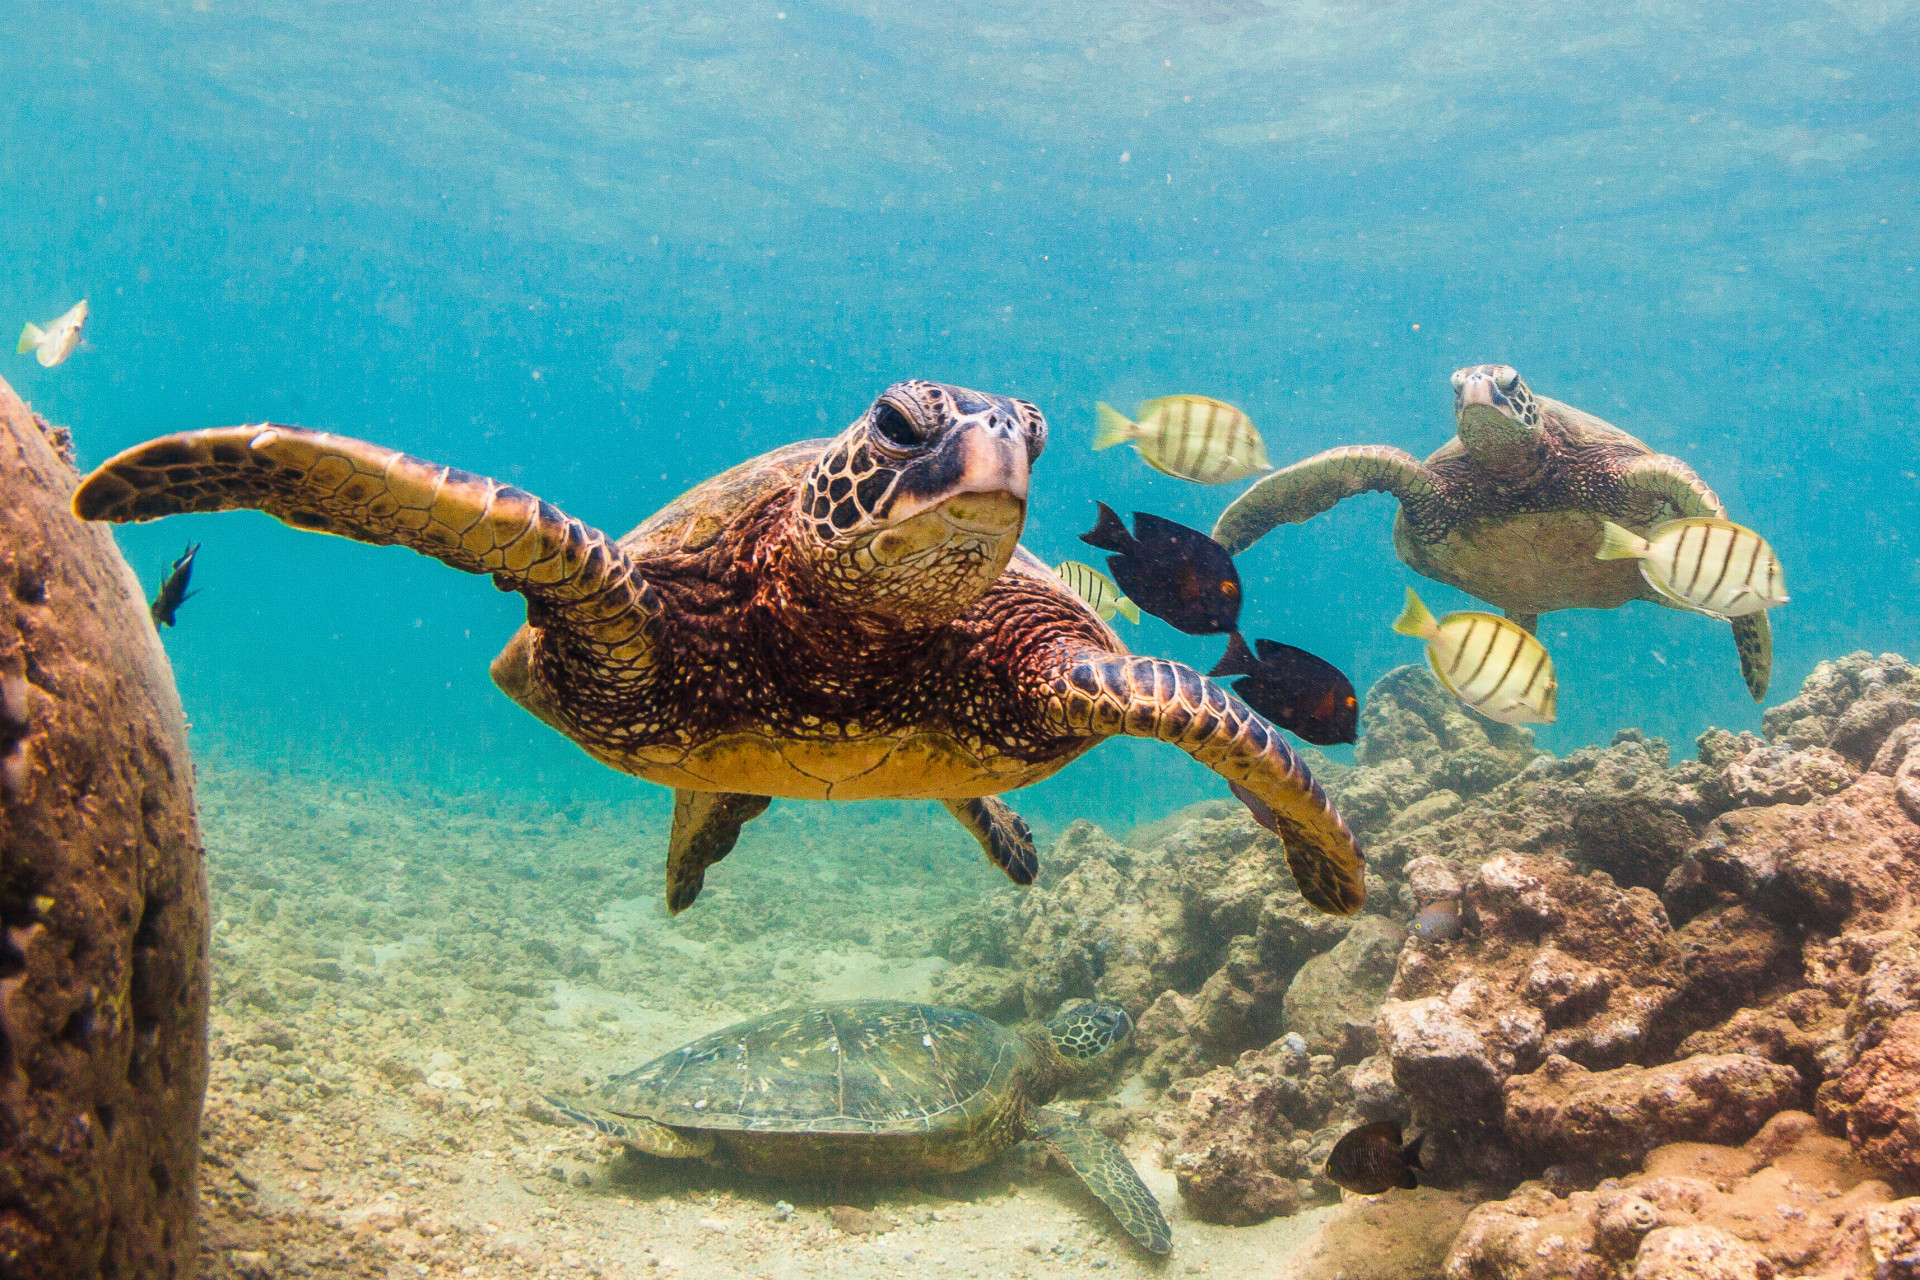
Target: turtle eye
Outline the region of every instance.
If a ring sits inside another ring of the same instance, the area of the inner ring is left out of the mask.
[[[1509,367],[1505,367],[1495,372],[1495,384],[1503,391],[1510,390],[1518,380],[1517,371]]]
[[[873,410],[871,428],[887,442],[901,448],[911,448],[920,442],[920,434],[911,419],[896,406],[883,400]]]

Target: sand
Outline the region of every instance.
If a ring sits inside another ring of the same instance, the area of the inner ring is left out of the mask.
[[[1077,1182],[1027,1145],[969,1174],[876,1186],[801,1186],[750,1180],[706,1166],[637,1157],[555,1117],[537,1102],[540,1090],[581,1091],[682,1041],[797,999],[925,998],[947,918],[978,894],[1017,893],[937,807],[780,805],[752,827],[692,910],[671,920],[659,902],[665,806],[511,803],[389,784],[207,768],[198,781],[215,903],[213,1065],[205,1128],[203,1262],[208,1277],[322,1276],[971,1277],[1363,1274],[1319,1233],[1361,1208],[1329,1207],[1239,1230],[1190,1220],[1156,1148],[1129,1150],[1174,1223],[1176,1251],[1164,1261],[1140,1252]],[[1136,1079],[1118,1091],[1150,1106]]]

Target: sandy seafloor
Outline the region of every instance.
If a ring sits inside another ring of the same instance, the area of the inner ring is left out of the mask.
[[[971,1174],[876,1186],[815,1187],[754,1181],[702,1165],[631,1157],[582,1129],[545,1122],[539,1091],[580,1091],[697,1035],[797,1000],[927,996],[944,924],[958,905],[982,894],[1017,893],[940,808],[780,803],[752,826],[691,911],[670,920],[660,900],[665,815],[644,805],[549,808],[352,778],[276,775],[202,767],[198,788],[214,900],[212,1058],[202,1179],[204,1274],[222,1276],[982,1277],[1178,1275],[1359,1277],[1431,1275],[1459,1209],[1410,1197],[1326,1207],[1249,1228],[1214,1227],[1188,1218],[1156,1148],[1129,1150],[1174,1223],[1176,1251],[1164,1261],[1139,1252],[1078,1182],[1026,1146]],[[1097,1086],[1144,1106],[1137,1078]]]

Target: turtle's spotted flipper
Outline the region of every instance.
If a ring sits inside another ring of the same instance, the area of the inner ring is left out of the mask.
[[[677,790],[666,872],[668,910],[675,915],[692,904],[703,887],[705,870],[730,854],[745,823],[762,814],[770,804],[770,797],[734,793]]]
[[[683,1159],[704,1157],[712,1152],[715,1143],[711,1133],[684,1133],[645,1118],[619,1115],[581,1101],[547,1093],[542,1099],[562,1115],[630,1146],[646,1154],[669,1159]]]
[[[944,801],[945,806],[974,836],[992,861],[1016,883],[1023,886],[1032,884],[1038,872],[1038,860],[1030,828],[1012,808],[998,798],[986,797],[973,799]]]
[[[1112,1212],[1123,1228],[1144,1248],[1162,1256],[1172,1250],[1172,1232],[1163,1211],[1119,1145],[1078,1117],[1044,1107],[1035,1113],[1029,1135],[1061,1157],[1081,1180]]]
[[[1219,685],[1183,664],[1156,658],[1083,650],[1047,676],[1046,720],[1061,733],[1152,737],[1178,746],[1228,781],[1259,822],[1282,837],[1288,862],[1301,894],[1315,907],[1330,914],[1351,915],[1364,905],[1364,863],[1354,837],[1311,774],[1274,727]]]
[[[466,572],[491,575],[500,588],[521,592],[543,608],[543,622],[557,622],[596,641],[610,666],[645,663],[657,607],[650,588],[610,538],[522,490],[350,438],[270,423],[174,434],[149,441],[111,458],[85,480],[73,497],[73,511],[84,520],[145,521],[179,513],[257,509],[296,527],[379,545],[402,545]]]
[[[1419,506],[1440,500],[1435,478],[1413,455],[1393,447],[1366,445],[1334,448],[1269,474],[1253,484],[1220,515],[1211,536],[1231,554],[1238,554],[1280,524],[1302,523],[1352,496],[1368,492],[1390,492],[1402,501],[1415,528],[1421,527]]]
[[[1753,699],[1757,702],[1764,700],[1769,686],[1772,663],[1772,641],[1770,625],[1766,611],[1762,610],[1733,619],[1731,623],[1740,659],[1743,677]]]

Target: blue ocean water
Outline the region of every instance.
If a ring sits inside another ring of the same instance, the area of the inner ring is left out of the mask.
[[[74,428],[84,466],[161,432],[268,418],[352,434],[516,483],[615,533],[718,469],[789,440],[838,431],[892,380],[921,376],[1034,399],[1052,420],[1025,541],[1048,562],[1078,554],[1097,499],[1207,527],[1238,487],[1203,488],[1156,475],[1126,449],[1090,453],[1093,403],[1202,392],[1246,407],[1281,463],[1335,444],[1384,441],[1424,455],[1452,435],[1448,373],[1465,363],[1511,362],[1533,385],[1687,459],[1784,557],[1793,603],[1774,613],[1777,702],[1824,656],[1916,647],[1920,254],[1920,6],[1895,0],[1605,7],[1412,2],[766,3],[120,4],[27,0],[0,14],[2,316],[43,320],[90,297],[88,345],[59,369],[12,358],[4,374],[40,411]],[[601,769],[493,690],[486,663],[523,617],[520,600],[405,551],[369,549],[236,513],[124,529],[121,543],[151,589],[185,542],[203,540],[194,598],[167,639],[202,757],[259,767],[409,777],[440,788],[667,803],[666,793]],[[1550,616],[1541,629],[1561,672],[1560,719],[1539,740],[1564,752],[1633,724],[1683,744],[1708,725],[1758,728],[1725,626],[1638,604]],[[1410,583],[1440,610],[1470,602],[1400,566],[1389,547],[1393,502],[1376,496],[1272,535],[1242,557],[1249,632],[1309,647],[1348,669],[1361,689],[1420,649],[1387,629]],[[1032,819],[1127,824],[1224,790],[1172,749],[1117,741],[1016,800]],[[1126,636],[1133,648],[1211,665],[1221,647],[1151,622]]]

